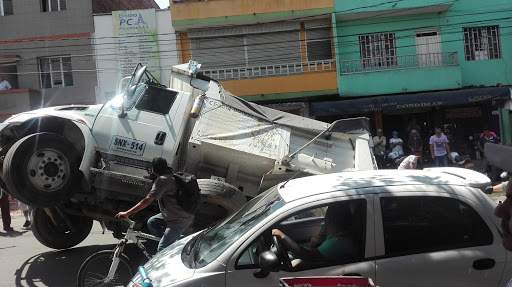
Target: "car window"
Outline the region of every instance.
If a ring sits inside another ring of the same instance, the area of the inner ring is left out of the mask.
[[[309,210],[306,210],[301,212],[286,219],[285,221],[292,221],[296,220],[309,218],[316,217],[321,217],[323,218],[327,209],[326,205],[325,207],[320,207]]]
[[[383,224],[385,249],[385,256],[394,256],[477,246],[489,245],[493,243],[493,234],[485,222],[475,210],[467,204],[454,198],[427,196],[415,197],[382,197],[380,200]]]
[[[302,210],[284,219],[276,226],[264,231],[261,236],[248,247],[237,260],[235,269],[252,269],[258,268],[258,261],[260,253],[267,250],[275,251],[271,245],[271,229],[275,228],[279,229],[297,243],[307,248],[328,249],[333,249],[329,252],[340,252],[344,254],[335,259],[329,258],[316,262],[304,262],[299,268],[295,268],[291,271],[296,271],[354,262],[364,257],[365,236],[366,224],[366,199],[356,199],[352,200],[346,200],[326,205],[318,206]],[[346,215],[348,216],[346,222],[349,222],[343,234],[328,235],[324,224],[326,212],[330,206],[337,209],[343,209],[347,211]],[[301,260],[295,257],[290,252],[290,258]]]
[[[136,109],[141,110],[153,112],[161,114],[167,114],[175,100],[178,93],[173,91],[170,91],[165,89],[154,87],[149,86],[146,90],[143,96],[141,97],[136,106]]]
[[[206,232],[202,240],[198,243],[197,252],[194,256],[196,258],[196,269],[207,265],[219,256],[237,240],[246,233],[250,231],[257,224],[277,211],[285,205],[277,190],[276,185],[265,192],[257,196],[247,203],[239,210],[225,220]]]

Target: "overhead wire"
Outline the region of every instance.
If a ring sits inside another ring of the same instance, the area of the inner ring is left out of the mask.
[[[42,39],[32,40],[25,42],[19,42],[15,39],[9,41],[13,41],[13,44],[43,42],[60,41],[81,40],[85,39],[94,40],[110,39],[131,38],[154,36],[174,35],[181,32],[168,33],[142,34],[128,34],[121,36],[93,37],[68,38],[62,39]],[[512,9],[508,10],[496,10],[464,14],[456,14],[450,15],[450,18],[462,16],[469,16],[493,13],[504,13],[512,11]],[[366,19],[380,19],[384,15],[390,15],[395,13],[404,12],[402,11],[390,11],[392,12],[370,16],[344,22],[345,23],[358,21]],[[47,48],[67,47],[82,46],[114,44],[118,42],[111,42],[109,43],[89,43],[76,45],[52,46]],[[378,24],[382,24],[407,21],[414,21],[426,19],[433,19],[430,17],[426,18],[416,18],[408,20],[396,20],[379,22]],[[17,47],[13,48],[5,48],[1,50],[40,49],[41,47]],[[357,23],[359,24],[348,25],[344,24],[343,27],[373,25],[375,23]],[[222,28],[211,28],[206,31],[213,31]],[[385,2],[387,3],[393,3],[405,0],[398,0],[396,1]],[[420,8],[407,8],[403,10],[411,10],[418,9]],[[306,17],[295,18],[298,20],[308,18]],[[10,44],[6,41],[0,41],[4,44]],[[177,40],[164,40],[166,41],[177,42]],[[366,6],[368,7],[381,6],[379,5]],[[337,13],[353,10],[353,9],[342,11]],[[126,42],[129,43],[139,43],[139,41],[134,42]],[[238,27],[241,25],[233,25],[233,27]],[[232,26],[223,26],[223,28]],[[363,7],[357,8],[362,10]],[[265,22],[269,24],[273,22]],[[324,14],[329,16],[330,14]],[[315,15],[317,18],[319,15]],[[276,22],[282,22],[281,20]]]
[[[442,35],[447,35],[454,33],[461,33],[460,29],[459,31],[449,32],[449,27],[456,26],[452,29],[458,29],[457,25],[462,25],[496,21],[504,21],[512,19],[512,17],[485,19],[473,21],[461,22],[439,25],[432,25],[417,27],[410,27],[403,29],[376,32],[379,33],[391,32],[395,33],[403,31],[410,31],[414,29],[433,28],[444,28]],[[209,48],[209,52],[215,52],[215,49],[235,48],[239,47],[250,48],[252,52],[261,52],[272,51],[273,47],[263,47],[269,43],[276,44],[292,44],[295,42],[299,45],[304,41],[300,39],[289,41],[276,41],[265,43],[258,43],[250,45],[232,45]],[[119,53],[102,54],[94,53],[88,54],[71,54],[72,57],[96,57],[89,62],[102,61],[117,61],[117,59],[101,59],[101,57],[110,56],[119,56]],[[358,47],[359,40],[354,40],[350,41],[336,41],[330,45],[336,45],[339,49],[353,47]],[[168,53],[181,52],[187,54],[192,52],[188,49],[181,50],[177,49],[167,49],[164,51],[159,50],[153,51],[161,54]],[[115,45],[111,48],[102,48],[103,51],[109,49],[116,50],[115,43],[113,43],[91,43],[95,45]],[[415,34],[395,37],[395,40],[414,38]],[[90,46],[87,44],[73,45],[46,47],[48,49],[52,48],[80,46]],[[355,53],[359,51],[348,51],[346,52],[335,54],[339,56]],[[362,34],[352,34],[350,35],[337,35],[338,38],[357,36]],[[327,38],[317,38],[316,41],[327,40],[335,40],[334,36]],[[441,43],[453,42],[463,40],[461,39],[456,39],[452,40],[442,40]],[[178,41],[173,39],[159,41],[162,42],[176,43]],[[401,46],[395,46],[396,49],[408,47],[413,47],[416,45],[405,45]],[[159,57],[162,59],[174,59],[178,56],[171,55],[168,57]],[[224,60],[220,61],[227,66],[235,62],[230,62]],[[265,55],[260,58],[250,58],[255,61],[266,59]],[[38,57],[22,59],[25,61],[37,59]],[[38,65],[37,64],[19,63],[21,65]],[[507,12],[507,10],[495,11],[498,13]],[[476,14],[485,14],[491,12],[485,12],[473,13]],[[500,36],[510,35],[508,33],[501,33]],[[500,26],[500,28],[508,28],[512,26]],[[259,46],[264,48],[259,49],[253,48]],[[389,1],[391,3],[400,1]],[[72,71],[82,71],[77,69]],[[290,60],[297,59],[292,57]],[[16,50],[20,50],[19,46]],[[40,49],[42,47],[35,47]],[[10,49],[3,49],[4,51]],[[230,55],[226,55],[228,58]]]

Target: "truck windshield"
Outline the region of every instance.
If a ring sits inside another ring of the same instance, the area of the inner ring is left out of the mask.
[[[117,111],[122,109],[121,108],[123,103],[123,99],[125,102],[125,110],[127,110],[131,109],[134,105],[137,99],[147,86],[144,84],[139,84],[136,89],[136,90],[134,94],[131,98],[126,98],[126,93],[119,94],[114,97],[107,105],[112,109]]]
[[[207,265],[219,256],[238,239],[260,222],[269,216],[285,204],[279,194],[276,186],[270,189],[254,198],[245,205],[237,212],[229,218],[203,235],[202,240],[198,241],[199,246],[196,246],[196,267],[198,268]]]

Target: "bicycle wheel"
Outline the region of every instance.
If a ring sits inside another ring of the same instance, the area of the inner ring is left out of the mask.
[[[120,261],[114,276],[113,280],[106,282],[106,276],[107,276],[111,265],[113,261],[113,257],[114,251],[108,250],[104,250],[95,253],[85,260],[80,268],[77,279],[77,286],[80,287],[111,286],[126,286],[134,274],[133,271],[131,262],[126,255],[120,253]]]

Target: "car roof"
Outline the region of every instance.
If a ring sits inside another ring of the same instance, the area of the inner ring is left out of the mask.
[[[312,176],[295,179],[288,182],[279,184],[279,193],[284,200],[288,202],[323,193],[338,191],[344,195],[353,195],[365,193],[374,193],[378,191],[367,188],[374,187],[385,187],[410,185],[437,185],[466,186],[480,188],[484,188],[490,184],[490,180],[485,175],[468,169],[456,168],[432,168],[421,170],[386,170],[354,171]]]

